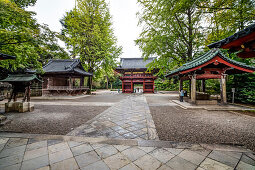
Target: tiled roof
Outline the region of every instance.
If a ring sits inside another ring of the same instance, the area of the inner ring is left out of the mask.
[[[147,69],[146,65],[152,62],[155,58],[149,58],[146,60],[145,60],[142,58],[121,58],[121,62],[120,66],[115,69]]]
[[[78,59],[64,59],[66,60],[60,59],[56,59],[58,60],[50,60],[43,68],[44,72],[47,73],[76,73],[74,72],[84,75],[91,76],[92,74],[93,73],[86,72],[81,65],[80,60]]]
[[[9,75],[8,76],[6,79],[0,80],[2,82],[28,82],[34,80],[42,81],[40,79],[39,80],[35,74],[15,74],[11,75],[13,74]]]
[[[5,54],[0,53],[0,60],[11,59],[16,59],[16,57],[14,56],[12,56]]]
[[[211,50],[195,59],[190,62],[186,63],[177,69],[170,72],[169,74],[165,75],[167,77],[177,73],[183,71],[194,68],[203,64],[209,61],[215,57],[218,56],[222,58],[224,60],[234,65],[244,68],[250,69],[255,71],[255,67],[249,66],[244,63],[240,62],[238,62],[227,57],[219,50],[221,49],[211,49]]]
[[[238,39],[247,35],[253,32],[255,32],[255,23],[242,30],[224,39],[217,42],[213,43],[207,46],[210,48],[219,48],[224,45],[228,43]]]

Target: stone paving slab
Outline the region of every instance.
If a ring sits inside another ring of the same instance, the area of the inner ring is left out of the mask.
[[[122,100],[87,122],[66,135],[80,136],[97,137],[103,136],[111,138],[130,139],[159,140],[156,130],[154,122],[150,113],[149,107],[145,98],[144,95],[130,95],[126,97],[126,98]]]
[[[55,101],[57,102],[52,101],[50,102],[30,102],[33,103],[35,105],[61,105],[68,106],[66,105],[75,106],[112,106],[116,103],[104,102],[72,102],[74,101],[68,102],[61,102]]]
[[[138,142],[134,145],[129,146],[125,139],[117,139],[122,142],[122,146],[117,144],[121,142],[113,144],[107,144],[107,140],[102,141],[95,138],[81,137],[62,136],[50,135],[24,134],[0,133],[0,143],[4,145],[3,149],[0,150],[0,155],[3,155],[0,159],[0,169],[39,169],[43,170],[68,169],[113,169],[111,170],[120,169],[153,169],[195,169],[199,170],[214,169],[222,169],[226,170],[241,169],[255,169],[255,153],[243,148],[237,147],[228,147],[228,151],[222,149],[227,145],[223,145],[217,149],[215,146],[213,150],[201,146],[207,146],[200,144],[189,144],[183,145],[183,143],[173,145],[170,141],[146,141],[146,145],[151,142],[150,147],[143,146],[143,141]],[[20,144],[22,140],[22,146],[16,146],[15,143]],[[175,148],[179,146],[186,146],[181,149]],[[54,143],[47,141],[59,141]],[[59,140],[55,140],[57,136]],[[12,143],[11,147],[8,143]]]
[[[186,109],[204,109],[210,111],[239,111],[250,110],[254,110],[254,108],[251,108],[242,106],[227,104],[229,105],[196,105],[183,101],[185,102],[181,102],[178,100],[170,100],[174,103],[180,106],[181,108]]]

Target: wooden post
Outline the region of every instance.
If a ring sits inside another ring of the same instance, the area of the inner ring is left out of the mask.
[[[153,94],[154,92],[154,79],[153,81]]]
[[[124,93],[124,82],[122,80],[122,93]]]
[[[202,79],[201,86],[201,91],[204,92],[205,92],[205,79]]]
[[[84,77],[81,77],[80,80],[80,87],[84,86]]]
[[[72,79],[73,78],[69,77],[69,86],[70,90],[72,86]]]
[[[133,93],[133,81],[131,79],[131,93]]]
[[[220,84],[221,98],[221,103],[223,104],[227,104],[227,100],[226,87],[226,74],[222,74],[224,75],[221,75]]]
[[[30,102],[31,90],[30,85],[26,88],[28,88],[27,98],[27,102]]]
[[[179,86],[179,93],[182,88],[183,90],[183,80],[180,79]]]
[[[196,102],[196,75],[193,75],[191,79],[191,101],[194,105]]]
[[[191,80],[189,80],[189,99],[191,99]]]
[[[143,94],[145,91],[145,80],[143,80]]]

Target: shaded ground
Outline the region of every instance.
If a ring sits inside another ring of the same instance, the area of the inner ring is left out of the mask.
[[[34,112],[20,113],[12,113],[4,114],[9,117],[7,119],[12,119],[11,123],[7,124],[0,128],[1,131],[10,131],[28,133],[51,134],[58,134],[62,135],[66,134],[75,128],[86,122],[102,112],[108,108],[108,107],[78,106],[63,106],[53,105],[45,106],[36,105]]]
[[[195,110],[185,110],[175,106],[164,106],[162,107],[150,107],[150,109],[160,140],[169,140],[171,141],[201,143],[219,143],[230,144],[243,145],[246,147],[255,151],[255,141],[254,143],[255,135],[255,117],[223,111],[217,111]]]

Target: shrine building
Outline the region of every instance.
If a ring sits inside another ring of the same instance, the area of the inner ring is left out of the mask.
[[[237,56],[241,58],[255,58],[255,24],[252,24],[246,28],[226,38],[216,42],[209,45],[207,46],[210,48],[218,48],[229,49],[229,53],[232,53],[237,52]]]
[[[218,49],[212,49],[206,53],[183,65],[179,68],[170,72],[170,73],[165,76],[169,78],[174,77],[180,80],[180,89],[184,88],[183,87],[183,81],[188,80],[190,81],[190,93],[191,103],[198,104],[208,104],[213,101],[208,99],[208,101],[199,101],[198,94],[196,90],[196,81],[201,79],[202,88],[205,93],[205,80],[210,79],[220,79],[221,101],[222,105],[227,103],[226,84],[226,75],[236,74],[249,73],[254,73],[255,67],[250,66],[240,62],[238,62],[227,57]]]
[[[47,96],[48,95],[69,95],[67,94],[72,95],[80,94],[89,90],[89,87],[85,86],[84,83],[84,78],[93,76],[93,74],[85,71],[79,59],[58,59],[54,60],[50,60],[43,68],[44,74],[42,75],[43,79],[42,90],[42,94]]]
[[[155,71],[154,69],[152,72],[148,72],[147,69],[147,65],[152,62],[155,58],[147,58],[149,59],[145,60],[142,58],[121,58],[120,65],[120,66],[115,69],[115,71],[121,74],[120,80],[122,81],[122,93],[133,93],[134,91],[134,86],[138,84],[142,85],[142,89],[143,93],[154,93],[154,81],[157,77],[152,75]]]

